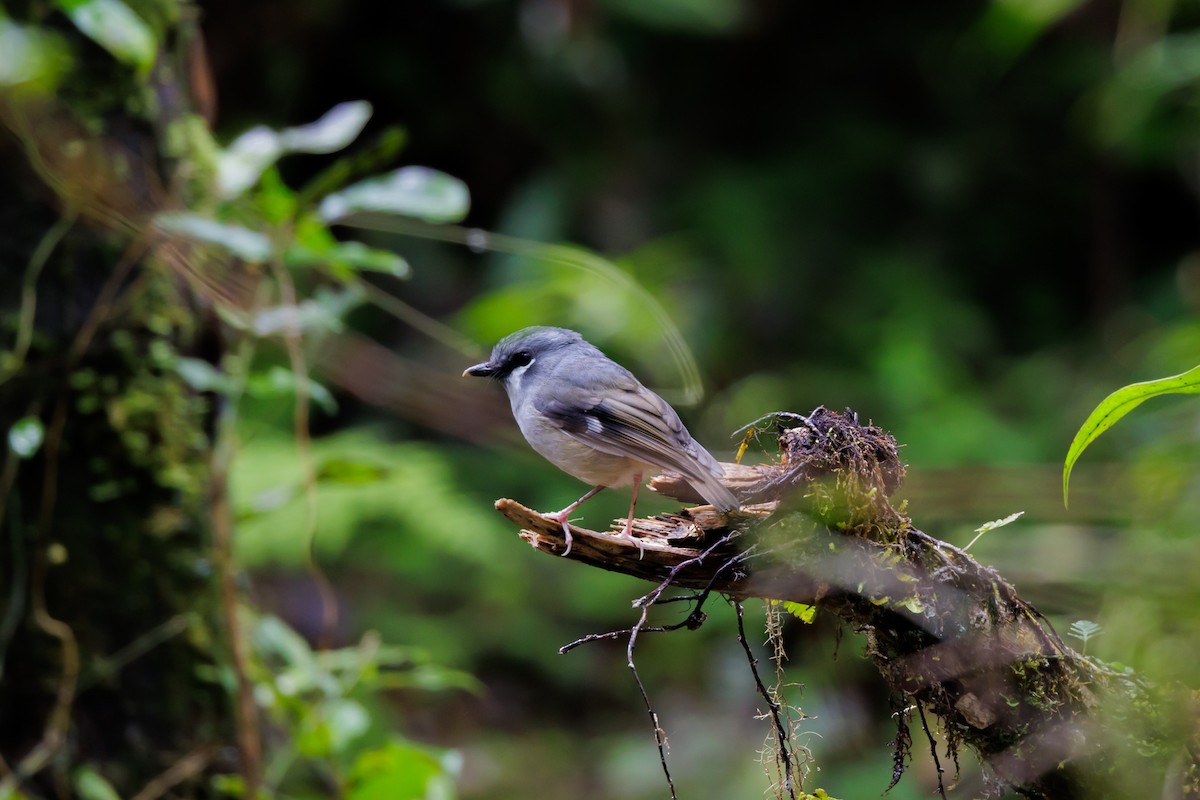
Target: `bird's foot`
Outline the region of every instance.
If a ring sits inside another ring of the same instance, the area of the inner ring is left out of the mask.
[[[615,538],[622,540],[638,548],[639,556],[639,561],[643,559],[644,555],[644,545],[642,540],[632,535],[632,517],[627,522],[621,534],[613,534]]]
[[[545,515],[561,525],[564,534],[565,544],[565,548],[560,555],[565,557],[570,553],[573,539],[570,529],[569,520],[569,514],[572,509],[568,508],[556,513]]]

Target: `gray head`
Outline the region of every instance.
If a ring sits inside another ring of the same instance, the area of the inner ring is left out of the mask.
[[[478,377],[492,377],[502,382],[510,392],[520,384],[523,376],[531,369],[540,372],[570,354],[593,354],[603,358],[603,354],[574,331],[558,327],[536,326],[522,329],[507,336],[495,345],[488,361],[468,368],[463,374]]]

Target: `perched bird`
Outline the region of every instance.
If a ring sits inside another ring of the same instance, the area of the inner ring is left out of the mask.
[[[569,514],[604,488],[633,484],[629,516],[622,536],[643,551],[641,543],[631,534],[638,491],[647,470],[663,470],[680,474],[717,510],[728,511],[738,508],[737,498],[719,479],[724,473],[718,462],[692,438],[672,406],[641,384],[628,370],[613,361],[573,330],[541,326],[522,329],[502,339],[494,348],[488,361],[465,369],[463,376],[493,377],[505,386],[517,424],[532,448],[560,469],[594,487],[552,517],[563,526],[566,544],[563,556],[570,552],[572,538],[568,523]]]

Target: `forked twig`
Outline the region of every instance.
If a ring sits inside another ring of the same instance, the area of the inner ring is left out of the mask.
[[[677,800],[676,791],[666,758],[668,747],[666,734],[659,722],[658,714],[653,707],[633,660],[633,653],[638,633],[647,620],[650,605],[644,605],[642,609],[641,617],[638,623],[631,629],[626,650],[627,656],[627,664],[633,675],[652,723],[661,764],[669,789],[672,800]]]
[[[633,655],[638,635],[645,632],[667,632],[683,628],[694,629],[699,627],[706,618],[701,609],[711,593],[711,588],[724,571],[750,557],[753,552],[753,547],[728,559],[715,572],[707,587],[701,591],[662,599],[662,594],[672,585],[680,572],[691,565],[700,563],[716,551],[727,546],[740,534],[737,530],[724,536],[700,553],[675,565],[652,591],[634,601],[633,606],[641,609],[640,619],[631,628],[587,635],[559,648],[559,653],[564,654],[584,644],[627,636],[627,665],[632,673],[653,726],[660,762],[673,800],[678,797],[666,757],[669,748],[666,734],[637,670]],[[679,602],[693,599],[696,603],[685,620],[674,624],[651,627],[647,625],[650,608],[658,603]]]

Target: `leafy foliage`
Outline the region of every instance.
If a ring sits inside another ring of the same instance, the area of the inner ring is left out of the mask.
[[[1063,468],[1063,493],[1064,505],[1068,499],[1068,489],[1071,472],[1077,460],[1091,443],[1118,421],[1143,402],[1151,398],[1168,394],[1200,394],[1200,366],[1179,375],[1128,385],[1113,392],[1100,402],[1084,422],[1070,444]]]
[[[817,608],[816,606],[790,601],[783,601],[782,604],[785,610],[794,617],[804,623],[811,624],[814,620]]]
[[[408,648],[382,645],[377,635],[367,634],[357,646],[315,652],[301,636],[275,617],[262,616],[252,620],[252,638],[259,665],[255,678],[255,697],[285,738],[271,751],[266,773],[272,777],[272,791],[288,792],[291,785],[304,785],[301,768],[316,768],[337,784],[349,786],[349,797],[382,797],[385,790],[397,793],[389,796],[418,799],[451,797],[457,760],[453,754],[418,746],[388,732],[368,706],[381,690],[405,688],[432,691],[454,688],[478,690],[478,682],[469,675],[434,665],[425,654]]]
[[[1082,642],[1085,654],[1089,640],[1103,632],[1102,627],[1098,624],[1089,620],[1078,620],[1072,623],[1068,631],[1068,635],[1078,639]]]
[[[1015,521],[1024,515],[1025,511],[1017,511],[1003,518],[987,522],[975,529],[977,535],[962,549],[965,551],[969,550],[983,535],[991,531],[1008,525]]]
[[[56,0],[56,4],[82,32],[119,60],[133,66],[144,76],[153,65],[157,56],[158,43],[157,38],[148,24],[122,0]]]

